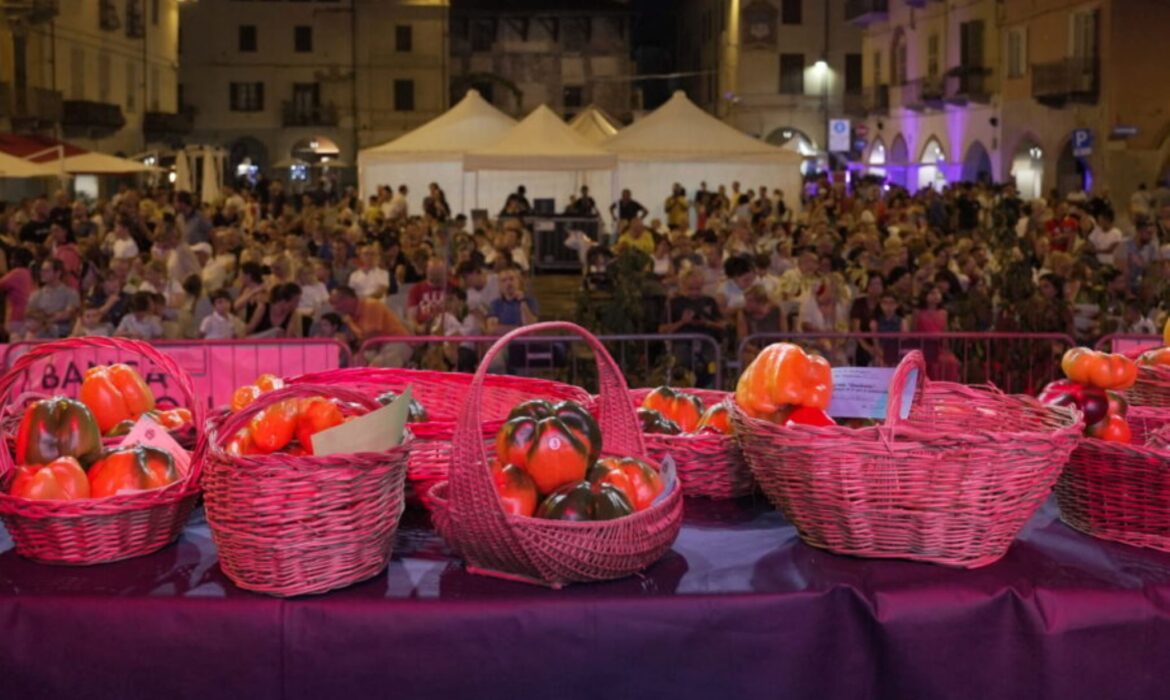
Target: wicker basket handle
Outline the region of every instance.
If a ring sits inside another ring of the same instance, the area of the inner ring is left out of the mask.
[[[261,411],[285,400],[321,397],[358,405],[368,410],[375,410],[382,407],[379,402],[363,393],[340,385],[312,384],[294,384],[263,394],[250,404],[229,417],[216,432],[214,429],[208,437],[209,446],[218,452]]]
[[[890,380],[885,423],[886,427],[895,427],[903,421],[902,417],[903,399],[907,383],[914,375],[916,383],[915,395],[920,394],[926,380],[926,366],[923,354],[917,350],[912,350],[904,356],[896,368]]]
[[[471,383],[466,403],[460,417],[460,425],[478,426],[482,422],[480,411],[484,381],[490,364],[512,340],[526,335],[546,334],[550,331],[566,331],[580,338],[593,350],[598,370],[599,388],[599,421],[603,437],[603,449],[608,452],[625,455],[644,455],[645,449],[640,430],[632,430],[638,423],[635,410],[629,399],[629,391],[620,369],[602,343],[584,328],[570,322],[544,322],[516,329],[503,336],[487,351]]]
[[[0,403],[9,403],[13,390],[35,363],[59,353],[85,348],[137,354],[147,359],[176,382],[187,407],[191,412],[196,434],[202,436],[204,427],[205,405],[196,395],[190,376],[169,356],[161,352],[149,343],[130,339],[85,336],[36,344],[27,352],[19,357],[10,369],[0,377]],[[189,484],[197,486],[203,461],[194,454],[185,481]],[[13,467],[14,458],[9,452],[6,440],[0,449],[0,476]]]

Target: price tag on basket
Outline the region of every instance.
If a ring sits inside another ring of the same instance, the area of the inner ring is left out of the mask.
[[[402,443],[412,392],[409,385],[393,403],[330,429],[312,435],[313,451],[314,455],[321,456],[337,454],[375,453],[384,452]]]
[[[149,417],[143,415],[119,444],[120,448],[132,447],[139,444],[159,449],[171,455],[177,470],[180,474],[186,475],[190,467],[191,458],[189,453],[173,439],[167,430]]]
[[[842,367],[832,368],[833,394],[827,413],[834,418],[852,418],[884,420],[886,416],[891,380],[895,372],[894,368]],[[912,369],[902,395],[900,418],[905,419],[909,416],[918,380],[918,369]]]

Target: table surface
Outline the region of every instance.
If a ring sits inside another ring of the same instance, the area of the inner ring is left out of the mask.
[[[199,510],[178,543],[148,557],[96,567],[57,567],[32,563],[16,555],[0,527],[0,697],[332,698],[401,697],[547,698],[650,697],[980,698],[1167,697],[1170,674],[1170,554],[1091,539],[1062,525],[1051,502],[1036,515],[1002,561],[971,572],[912,562],[840,557],[806,546],[784,519],[760,499],[720,502],[688,499],[685,526],[669,555],[638,577],[556,591],[467,574],[429,527],[425,515],[407,511],[388,572],[352,587],[325,595],[282,600],[238,590],[219,570],[209,529]]]

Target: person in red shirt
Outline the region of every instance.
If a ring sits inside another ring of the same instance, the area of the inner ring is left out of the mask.
[[[1080,229],[1080,222],[1079,217],[1076,213],[1070,212],[1068,204],[1064,202],[1058,202],[1053,217],[1044,224],[1049,240],[1051,250],[1065,252],[1069,251]]]
[[[449,280],[447,263],[441,258],[432,256],[428,261],[426,269],[426,279],[414,285],[410,291],[407,304],[407,316],[409,321],[418,332],[423,333],[432,320],[443,313],[448,295],[454,291],[455,287]]]

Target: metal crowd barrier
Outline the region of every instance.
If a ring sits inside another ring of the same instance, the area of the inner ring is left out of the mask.
[[[1077,344],[1069,335],[1055,333],[953,332],[943,333],[785,333],[752,335],[741,340],[736,353],[743,368],[759,349],[773,342],[790,342],[821,352],[836,366],[867,364],[873,366],[894,366],[906,352],[917,349],[924,353],[927,363],[927,374],[933,379],[973,384],[992,383],[1005,392],[1034,394],[1047,383],[1061,377],[1060,358],[1065,350]],[[877,351],[877,358],[868,353],[864,344]]]
[[[197,394],[207,398],[209,408],[228,404],[235,387],[253,382],[260,373],[290,376],[351,366],[353,353],[344,344],[332,339],[242,339],[218,341],[154,341],[154,345],[174,359],[192,378]],[[122,362],[139,365],[139,356],[119,351],[79,348],[36,363],[32,368],[24,390],[45,393],[76,394],[86,368],[95,364]],[[141,368],[159,399],[178,399],[173,393],[173,384],[151,367]],[[3,365],[6,371],[31,347],[41,341],[11,343],[3,353]]]
[[[1124,354],[1164,346],[1163,337],[1156,335],[1115,333],[1102,337],[1095,345],[1095,349],[1099,350]]]
[[[598,336],[622,369],[630,386],[653,386],[665,383],[682,384],[687,380],[680,376],[690,371],[700,383],[715,389],[722,388],[724,357],[720,344],[709,336],[698,334],[621,334]],[[372,338],[364,342],[355,355],[355,363],[377,366],[399,366],[440,371],[474,371],[487,350],[498,338],[494,336],[387,336]],[[591,355],[577,335],[518,338],[513,341],[506,358],[493,367],[493,371],[558,379],[582,386],[591,391],[596,391],[595,365]]]

